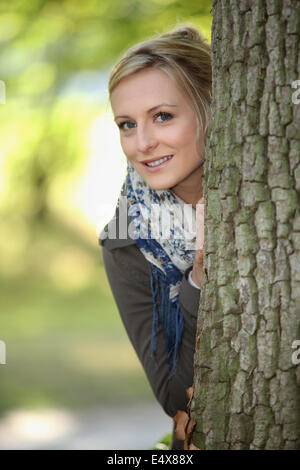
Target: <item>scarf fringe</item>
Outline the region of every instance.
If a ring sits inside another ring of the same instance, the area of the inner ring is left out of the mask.
[[[151,273],[151,287],[153,302],[153,318],[152,327],[151,350],[151,355],[157,366],[156,356],[157,340],[159,329],[162,326],[166,353],[167,353],[170,370],[169,379],[173,376],[176,371],[176,369],[180,346],[182,338],[184,324],[182,312],[180,311],[179,296],[172,299],[169,298],[170,290],[170,286],[166,280],[166,276],[157,267],[150,263]]]

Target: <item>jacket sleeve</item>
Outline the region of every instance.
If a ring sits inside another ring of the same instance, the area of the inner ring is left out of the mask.
[[[178,410],[186,410],[187,401],[186,389],[193,385],[193,363],[196,333],[197,314],[200,295],[200,291],[189,284],[187,277],[188,269],[185,274],[180,288],[179,299],[184,319],[184,331],[177,364],[177,370],[174,376],[168,379],[169,369],[162,333],[158,334],[157,349],[157,366],[151,357],[151,346],[153,307],[152,296],[150,284],[150,267],[148,262],[135,244],[120,248],[108,250],[103,242],[102,254],[104,264],[113,295],[129,338],[145,371],[151,387],[157,399],[165,411],[170,417],[174,417]]]

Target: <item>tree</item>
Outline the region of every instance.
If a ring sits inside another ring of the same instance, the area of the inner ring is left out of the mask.
[[[213,0],[212,50],[213,86],[212,121],[208,136],[204,177],[205,221],[204,273],[199,312],[195,359],[194,392],[190,407],[190,417],[196,421],[190,442],[200,449],[300,449],[300,360],[293,348],[300,344],[300,243],[300,105],[297,93],[300,76],[299,38],[300,34],[300,3],[296,0]]]

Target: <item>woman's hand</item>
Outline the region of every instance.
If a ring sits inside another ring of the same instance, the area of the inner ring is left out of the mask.
[[[192,279],[200,288],[202,283],[203,263],[203,258],[204,236],[204,209],[203,196],[196,205],[196,224],[197,228],[196,241],[196,250],[195,254],[193,267],[192,272]]]

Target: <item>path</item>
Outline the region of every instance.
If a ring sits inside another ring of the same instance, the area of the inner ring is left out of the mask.
[[[154,403],[137,403],[139,404],[120,407],[98,408],[85,411],[74,411],[65,409],[15,410],[8,413],[0,418],[0,450],[11,449],[75,450],[80,449],[89,450],[93,449],[100,450],[112,449],[117,450],[138,450],[151,448],[161,438],[172,430],[172,419],[167,416],[159,406]]]

